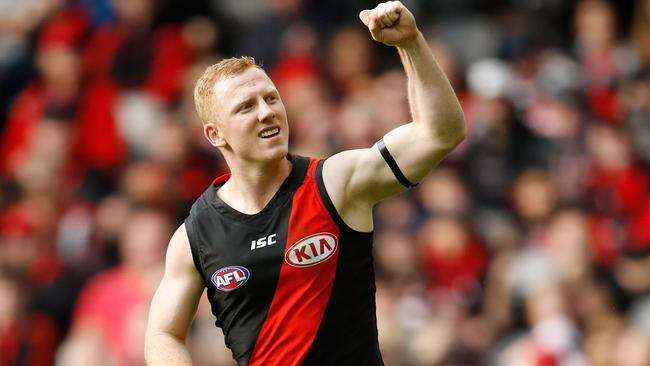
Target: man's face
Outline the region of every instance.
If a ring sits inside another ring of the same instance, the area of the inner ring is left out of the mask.
[[[288,152],[288,128],[286,112],[278,92],[273,83],[263,70],[252,66],[241,74],[218,81],[215,85],[216,121],[216,132],[217,137],[212,144],[232,153],[236,158],[248,161],[260,161],[284,158]],[[210,127],[206,126],[206,134],[209,134]]]

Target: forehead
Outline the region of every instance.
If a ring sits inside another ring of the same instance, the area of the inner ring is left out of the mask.
[[[261,92],[275,90],[274,84],[264,71],[256,67],[250,67],[240,74],[234,76],[219,80],[215,83],[214,88],[215,94],[223,104],[235,103],[252,95]]]

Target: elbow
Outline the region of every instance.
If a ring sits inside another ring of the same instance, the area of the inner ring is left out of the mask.
[[[466,135],[466,128],[465,117],[463,112],[460,106],[457,111],[454,115],[452,124],[456,133],[455,132],[456,145],[460,144],[465,139]]]
[[[147,365],[151,365],[153,362],[153,357],[152,357],[155,351],[154,351],[156,347],[155,344],[155,337],[153,336],[149,333],[148,332],[145,336],[144,345],[144,355],[145,361]]]
[[[443,142],[441,143],[451,151],[465,140],[466,135],[465,120],[462,112],[454,116],[450,116],[444,124],[437,124],[441,127],[444,126],[444,128],[438,128],[436,132],[437,140]]]
[[[185,336],[182,337],[166,330],[154,330],[148,329],[145,334],[144,345],[144,357],[147,365],[158,365],[169,364],[168,360],[182,358],[184,359],[189,357],[185,344]],[[179,363],[177,362],[173,364],[190,364],[188,363]]]
[[[454,147],[457,146],[465,140],[466,135],[466,131],[464,115],[461,113],[456,119],[453,124],[454,125],[453,132],[450,137],[451,142]]]
[[[464,114],[460,108],[452,108],[442,111],[445,113],[433,114],[420,119],[415,119],[414,122],[420,127],[419,131],[423,132],[426,139],[429,141],[438,149],[450,151],[463,142],[466,136],[466,126]]]
[[[147,365],[155,364],[156,355],[160,353],[161,348],[164,348],[164,340],[165,334],[161,332],[156,332],[148,331],[145,333],[144,346],[144,357]]]

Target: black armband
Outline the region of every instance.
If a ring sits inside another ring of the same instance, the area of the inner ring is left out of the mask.
[[[376,144],[383,158],[386,162],[390,168],[396,178],[401,184],[407,188],[412,188],[418,185],[418,183],[413,184],[406,178],[402,172],[394,159],[388,150],[382,138]]]

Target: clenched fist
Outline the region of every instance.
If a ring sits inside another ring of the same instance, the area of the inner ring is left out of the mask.
[[[361,20],[368,28],[373,38],[377,41],[390,46],[401,46],[416,38],[418,31],[413,14],[399,1],[389,1],[378,5],[373,10],[363,10],[359,15]]]

